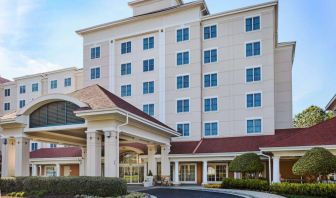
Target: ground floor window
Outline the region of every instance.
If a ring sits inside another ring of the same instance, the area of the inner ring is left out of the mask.
[[[54,166],[46,166],[45,168],[46,172],[46,176],[56,176],[56,171]]]
[[[196,182],[196,164],[181,164],[179,170],[179,180],[182,182]]]
[[[209,163],[207,168],[208,170],[208,175],[207,177],[209,182],[219,182],[223,180],[223,179],[227,177],[227,164],[215,164]]]

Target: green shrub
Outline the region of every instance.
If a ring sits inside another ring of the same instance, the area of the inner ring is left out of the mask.
[[[97,196],[105,197],[108,196],[118,196],[127,194],[127,187],[126,182],[118,178],[98,177],[19,177],[14,180],[8,180],[4,181],[0,180],[0,189],[3,191],[12,192],[16,191],[17,192],[24,191],[30,194],[33,192],[40,192],[44,195],[72,195],[81,194]],[[14,186],[7,188],[11,184]]]
[[[18,184],[15,179],[16,178],[1,178],[0,181],[0,190],[3,192],[10,193],[8,192],[21,191],[16,189],[18,189],[21,187],[19,186],[18,185]]]
[[[328,197],[333,198],[331,197],[336,197],[336,184],[328,184],[314,183],[316,184],[310,183],[303,184],[293,183],[274,183],[276,184],[272,184],[270,190],[275,193],[280,194],[304,195],[311,196]]]
[[[266,180],[254,179],[239,179],[227,178],[223,180],[221,188],[234,189],[245,189],[261,191],[268,191],[269,189],[269,185],[267,181]]]
[[[243,175],[244,178],[246,173],[251,174],[255,174],[256,177],[256,175],[264,170],[264,167],[258,155],[254,153],[245,153],[234,158],[234,159],[229,165],[229,170],[233,172],[241,172]]]

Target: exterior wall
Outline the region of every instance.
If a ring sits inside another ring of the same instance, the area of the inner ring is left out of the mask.
[[[1,87],[0,88],[0,96],[1,100],[0,101],[2,101],[0,105],[0,116],[14,112],[16,108],[17,104],[17,99],[16,101],[17,95],[16,89],[17,85],[15,83],[11,82],[7,83],[6,83]],[[10,107],[11,107],[10,111],[4,111],[4,103],[8,103],[6,102],[10,102]],[[10,96],[6,97],[4,95],[5,89],[10,89]]]
[[[177,5],[177,1],[175,0],[151,0],[149,1],[145,1],[141,3],[135,4],[137,5],[132,5],[133,11],[133,15],[137,15],[144,14],[150,12],[160,10],[169,7]]]
[[[293,174],[292,169],[293,166],[297,160],[291,160],[281,159],[280,162],[280,175],[281,179],[301,179],[301,177]]]

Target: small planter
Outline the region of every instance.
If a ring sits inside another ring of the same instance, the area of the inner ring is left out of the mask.
[[[145,176],[144,181],[144,187],[149,187],[153,186],[153,176]]]

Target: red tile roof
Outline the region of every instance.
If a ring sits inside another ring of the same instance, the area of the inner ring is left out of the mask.
[[[10,82],[10,80],[0,77],[0,84],[7,83],[5,82]]]
[[[81,157],[82,155],[82,153],[81,148],[77,147],[62,147],[58,148],[44,148],[40,149],[30,152],[30,158],[55,158],[72,157]]]

